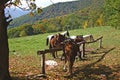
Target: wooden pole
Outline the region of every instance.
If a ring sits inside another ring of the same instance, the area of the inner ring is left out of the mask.
[[[45,72],[45,56],[44,52],[41,56],[41,72],[44,76]]]
[[[99,41],[99,48],[102,48],[102,37]]]
[[[39,77],[46,77],[45,72],[45,51],[41,50],[43,51],[38,51],[37,54],[40,55],[41,55],[41,74],[36,75]]]
[[[83,58],[85,58],[85,43],[83,43],[83,48],[82,55],[83,53]]]

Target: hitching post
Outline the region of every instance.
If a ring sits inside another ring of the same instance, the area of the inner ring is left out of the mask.
[[[41,56],[41,71],[44,76],[45,74],[45,53],[43,52]]]
[[[40,55],[41,55],[41,74],[37,75],[41,77],[46,77],[45,74],[45,51],[38,51],[37,54]]]
[[[102,38],[104,37],[101,37],[100,41],[99,39],[99,48],[102,48]]]
[[[83,43],[83,57],[85,57],[85,43]]]

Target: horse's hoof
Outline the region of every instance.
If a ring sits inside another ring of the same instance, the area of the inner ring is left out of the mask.
[[[61,59],[61,61],[65,60],[65,58],[63,57],[59,59]]]
[[[67,69],[63,69],[64,72],[67,72]]]

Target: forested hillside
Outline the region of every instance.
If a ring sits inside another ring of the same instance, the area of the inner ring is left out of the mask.
[[[37,15],[34,15],[34,17],[30,17],[30,15],[28,14],[20,17],[13,20],[9,26],[9,28],[12,27],[16,27],[21,25],[25,23],[29,23],[33,24],[35,22],[39,20],[51,18],[53,18],[57,16],[60,16],[75,12],[75,11],[84,10],[82,9],[87,8],[91,6],[95,8],[98,8],[99,10],[99,7],[102,7],[104,2],[103,1],[105,0],[99,0],[101,1],[95,0],[81,0],[77,1],[67,2],[54,4],[43,9],[43,12],[39,15],[35,14]]]
[[[30,17],[29,15],[22,16],[21,18],[15,20],[14,24],[13,25],[17,24],[21,26],[15,26],[17,27],[13,28],[8,29],[8,37],[11,38],[16,37],[27,36],[31,35],[47,33],[51,32],[62,31],[69,29],[70,30],[81,28],[84,28],[98,26],[103,26],[104,24],[104,14],[103,8],[104,0],[99,1],[97,0],[81,0],[79,1],[70,2],[64,3],[58,3],[48,7],[44,9],[42,14],[40,15],[35,15],[34,17]],[[43,15],[44,13],[45,15],[45,16]],[[41,19],[40,17],[41,15]],[[42,20],[39,20],[40,19]],[[21,24],[23,25],[20,25]]]

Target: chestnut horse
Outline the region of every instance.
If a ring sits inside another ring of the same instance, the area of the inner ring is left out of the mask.
[[[58,48],[62,48],[62,46],[61,42],[62,42],[66,39],[65,35],[62,35],[59,33],[51,37],[50,42],[49,49],[53,49],[57,48],[58,50]],[[54,58],[58,57],[57,52],[58,51],[52,51],[52,55]]]
[[[70,39],[65,40],[64,43],[64,48],[63,48],[65,59],[65,64],[63,69],[66,70],[67,62],[68,64],[68,71],[71,76],[72,73],[72,69],[75,59],[76,55],[77,57],[77,52],[81,50],[79,50],[79,45],[77,44],[76,43],[74,39],[68,38]]]
[[[50,42],[51,38],[52,38],[57,34],[53,35],[48,35],[46,41],[46,42],[47,47]],[[67,37],[71,36],[69,35],[69,31],[68,30],[61,33],[58,34],[60,34],[66,37]]]
[[[83,35],[79,35],[75,36],[70,36],[70,39],[73,39],[75,43],[79,43],[80,42],[85,41],[83,37]],[[83,57],[85,55],[80,52],[82,52],[81,49],[80,50],[81,47],[83,45],[79,45],[79,49],[80,49],[78,52],[77,51],[77,55],[81,61],[82,59],[83,61]]]
[[[64,41],[66,37],[69,37],[69,32],[67,31],[69,30],[65,31],[64,32],[53,35],[51,35],[47,36],[46,43],[47,47],[49,44],[49,49],[54,48],[61,48],[61,44],[60,43]],[[53,50],[52,55],[54,58],[57,56],[57,52],[56,51],[56,55],[55,57],[55,52]]]

